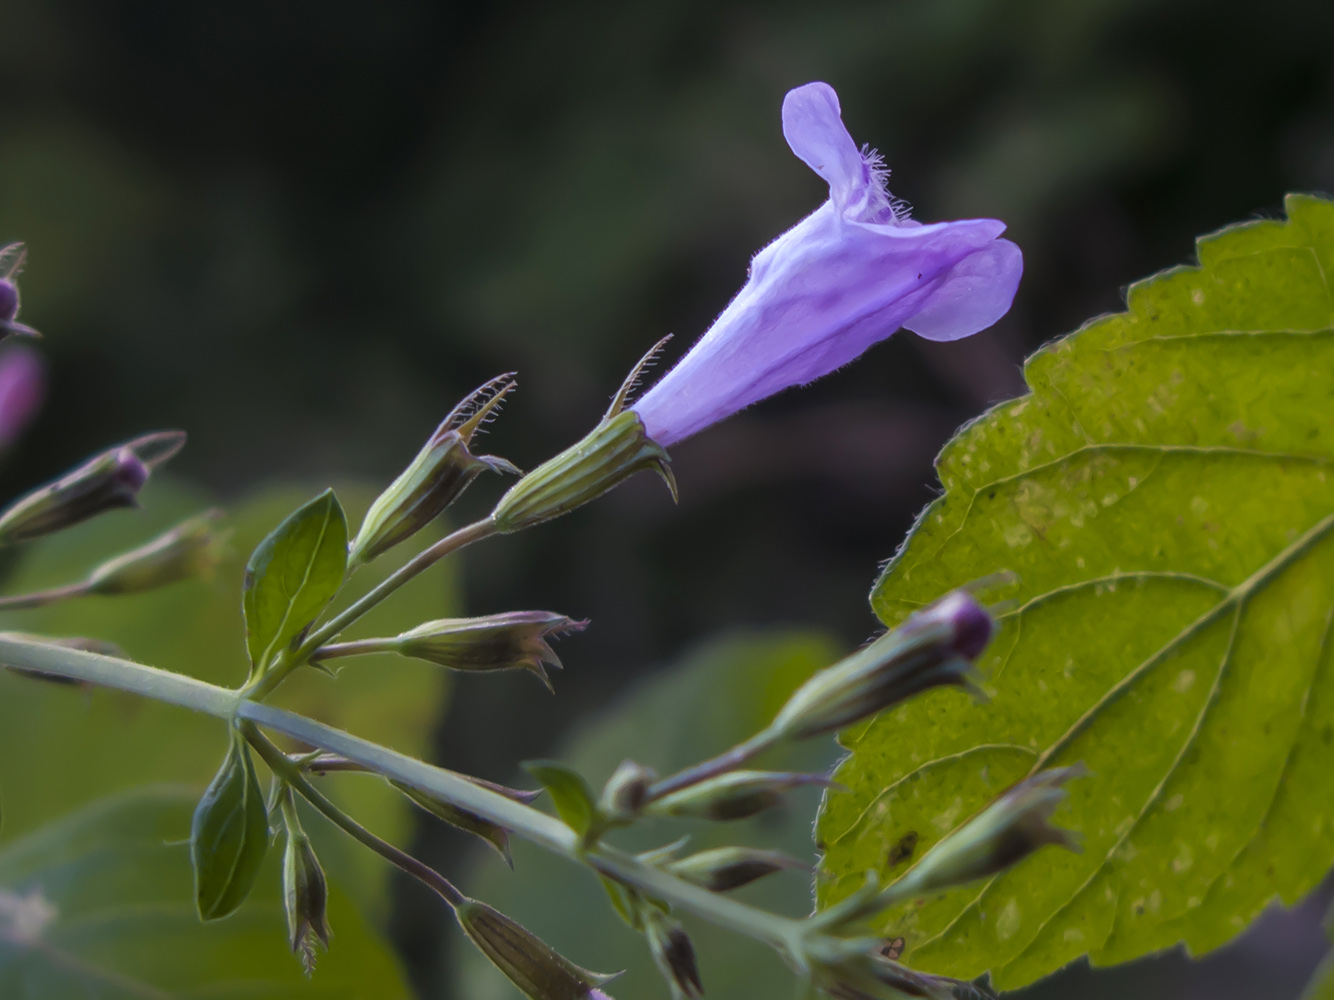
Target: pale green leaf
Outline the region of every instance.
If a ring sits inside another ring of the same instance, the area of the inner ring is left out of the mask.
[[[1334,676],[1327,645],[1334,585],[1334,203],[1295,195],[1288,200],[1289,219],[1236,226],[1199,241],[1200,268],[1177,268],[1131,287],[1127,312],[1099,319],[1030,358],[1024,372],[1033,393],[990,411],[947,445],[937,464],[946,493],[926,510],[872,594],[875,609],[889,625],[951,588],[1006,568],[1020,581],[1003,595],[1017,602],[981,663],[991,700],[981,705],[954,691],[934,691],[844,735],[852,754],[835,775],[851,792],[830,795],[817,827],[826,857],[818,902],[826,906],[860,886],[868,869],[893,878],[1010,784],[1039,768],[1084,761],[1094,774],[1070,785],[1070,803],[1055,820],[1083,834],[1082,855],[1049,848],[993,879],[889,912],[879,929],[906,938],[905,960],[923,969],[968,978],[990,969],[1000,987],[1017,988],[1087,953],[1095,964],[1122,962],[1183,941],[1196,953],[1219,946],[1243,929],[1273,896],[1291,903],[1313,887],[1334,860]]]
[[[259,672],[322,612],[342,586],[347,566],[347,520],[333,490],[327,490],[285,518],[255,549],[246,567],[243,589],[243,604],[250,659]]]
[[[406,1000],[412,993],[388,945],[370,929],[351,901],[334,886],[330,900],[330,921],[337,935],[309,980],[289,947],[276,852],[272,852],[248,901],[226,920],[204,924],[196,914],[187,836],[196,793],[186,788],[143,789],[96,803],[0,848],[0,996],[30,1000],[208,998],[212,1000],[285,1000],[291,996],[329,1000]]]
[[[213,920],[228,916],[243,903],[257,877],[267,851],[270,830],[265,800],[259,786],[249,748],[236,732],[232,730],[226,757],[196,806],[191,825],[191,858],[195,879],[197,908],[202,920]]]
[[[553,761],[531,761],[524,764],[524,769],[546,789],[562,821],[576,832],[582,835],[587,833],[599,819],[598,809],[591,790],[584,778],[575,770]]]

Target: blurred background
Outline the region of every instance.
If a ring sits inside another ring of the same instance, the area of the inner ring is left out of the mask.
[[[460,686],[435,726],[435,759],[494,779],[512,779],[518,760],[564,752],[643,677],[725,631],[807,628],[834,650],[857,645],[876,628],[864,595],[936,485],[930,459],[958,424],[1023,389],[1019,362],[1039,344],[1121,304],[1126,283],[1191,258],[1193,237],[1235,220],[1279,214],[1285,191],[1334,191],[1334,7],[1325,0],[938,0],[754,4],[734,0],[484,4],[421,0],[189,4],[142,0],[6,0],[0,8],[0,242],[22,238],[30,248],[22,318],[40,329],[52,384],[42,416],[5,457],[0,486],[10,496],[109,442],[152,428],[183,427],[192,437],[172,470],[193,489],[233,506],[263,486],[389,481],[463,393],[496,373],[517,369],[521,388],[483,444],[527,468],[586,432],[639,354],[669,331],[674,359],[706,328],[744,279],[749,255],[824,199],[822,183],[786,149],[777,116],[785,90],[816,78],[836,86],[853,136],[883,151],[894,191],[925,221],[979,215],[1002,218],[1026,255],[1026,274],[1012,312],[991,331],[957,344],[928,344],[904,333],[812,388],[780,396],[673,450],[681,504],[647,476],[557,524],[485,546],[463,562],[463,611],[547,608],[594,620],[587,633],[564,641],[555,701],[523,677]],[[1313,908],[1274,920],[1202,967],[1173,955],[1107,976],[1072,970],[1043,994],[1291,997],[1323,947]],[[450,956],[459,944],[429,897],[396,884],[389,926],[422,997],[464,996]],[[418,846],[432,862],[465,879],[475,856],[448,836],[422,828]],[[459,506],[459,518],[484,511],[501,483],[481,480]]]

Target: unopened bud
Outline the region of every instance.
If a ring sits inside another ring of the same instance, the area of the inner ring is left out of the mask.
[[[439,620],[425,623],[388,641],[387,647],[407,656],[426,660],[458,671],[479,672],[519,669],[531,671],[550,689],[551,683],[544,666],[562,667],[546,637],[582,630],[588,624],[555,613],[534,611],[505,613],[477,618]]]
[[[505,459],[488,455],[474,456],[469,449],[472,437],[487,420],[494,415],[503,399],[515,386],[512,375],[504,375],[477,389],[447,416],[410,465],[372,504],[350,549],[349,561],[354,564],[367,562],[416,533],[436,518],[484,471],[519,474],[519,470]]]
[[[300,956],[308,976],[313,971],[315,962],[315,946],[317,941],[327,949],[331,934],[327,921],[327,883],[321,866],[311,846],[308,836],[298,827],[295,831],[289,828],[282,872],[284,905],[287,919],[292,951]]]
[[[90,593],[113,595],[133,593],[154,589],[196,576],[208,576],[215,570],[221,558],[226,535],[220,528],[223,511],[211,510],[183,522],[142,546],[110,560],[93,570],[88,579]]]
[[[485,956],[530,1000],[593,1000],[606,996],[597,988],[616,976],[595,973],[580,967],[566,959],[531,932],[489,905],[475,900],[467,900],[455,908],[455,914],[463,931]]]
[[[993,630],[992,617],[967,591],[956,591],[914,615],[898,627],[838,663],[814,675],[793,694],[769,729],[796,740],[834,731],[875,714],[934,686],[970,687],[971,662],[985,649]]]
[[[1076,836],[1069,831],[1049,824],[1049,817],[1068,794],[1062,785],[1072,778],[1083,776],[1088,770],[1081,764],[1040,772],[1009,789],[982,812],[936,844],[911,871],[885,891],[885,895],[897,899],[934,892],[990,876],[1012,866],[1045,845],[1054,844],[1079,852],[1080,847]]]
[[[498,530],[505,533],[514,532],[563,515],[597,498],[640,470],[653,469],[663,478],[675,499],[676,489],[667,452],[645,434],[641,418],[632,411],[623,411],[599,424],[582,440],[526,475],[503,496],[492,515]]]
[[[611,819],[629,819],[638,815],[646,802],[648,790],[657,779],[656,771],[630,760],[625,760],[617,768],[608,780],[601,795],[601,810]]]
[[[185,435],[181,432],[162,432],[141,437],[100,454],[51,483],[15,501],[0,516],[0,544],[14,544],[64,529],[108,510],[136,505],[139,492],[149,477],[152,468],[174,455],[184,443]]]
[[[934,1000],[984,1000],[995,996],[969,983],[947,977],[925,974],[902,965],[885,955],[885,942],[872,938],[822,938],[806,956],[814,978],[823,993],[837,1000],[886,1000],[910,997]]]
[[[781,852],[741,847],[723,847],[700,852],[671,863],[668,867],[672,874],[716,892],[724,892],[741,887],[768,875],[784,870],[809,868],[805,865]]]
[[[657,814],[725,821],[748,818],[780,802],[785,793],[797,787],[812,785],[829,786],[829,780],[819,775],[785,772],[737,770],[704,780],[655,800],[647,809]]]
[[[16,243],[0,248],[0,338],[13,334],[17,335],[36,336],[38,332],[16,320],[20,305],[20,297],[15,279],[25,260],[26,252],[22,244]]]
[[[646,907],[644,913],[644,931],[656,964],[671,988],[674,999],[702,997],[703,991],[692,943],[682,927],[658,909]]]
[[[418,806],[451,826],[481,838],[495,849],[511,868],[513,863],[509,845],[509,831],[504,827],[488,819],[414,787],[392,779],[391,784]],[[529,804],[542,794],[541,790],[519,790],[467,775],[457,775],[476,785],[498,793],[522,804]],[[313,770],[319,770],[319,763],[317,758],[309,767]]]

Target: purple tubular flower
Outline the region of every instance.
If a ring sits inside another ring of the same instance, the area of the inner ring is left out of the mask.
[[[808,383],[854,360],[871,346],[903,327],[933,341],[957,340],[987,328],[1009,310],[1022,270],[1022,254],[1015,244],[998,238],[1006,226],[996,219],[975,219],[924,225],[907,218],[906,209],[885,190],[886,173],[877,154],[859,149],[843,124],[836,92],[819,81],[789,91],[782,110],[784,134],[792,151],[829,184],[830,200],[754,256],[748,282],[687,355],[634,405],[651,440],[667,447],[754,403],[791,386]]]
[[[45,366],[37,353],[26,348],[15,346],[0,354],[0,447],[5,447],[16,439],[35,415],[43,400],[45,387]]]

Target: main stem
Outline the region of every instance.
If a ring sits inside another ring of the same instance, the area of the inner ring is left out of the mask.
[[[631,854],[601,843],[585,850],[578,835],[558,819],[471,782],[461,776],[297,714],[245,698],[241,694],[196,679],[99,654],[0,636],[0,664],[134,693],[230,721],[259,725],[312,747],[340,755],[388,778],[397,780],[481,816],[546,849],[641,890],[645,895],[666,901],[713,924],[769,943],[789,954],[794,951],[805,929],[801,921],[764,911],[691,884],[638,860]],[[313,804],[337,823],[362,842],[374,836],[349,819],[307,782]],[[280,752],[273,764],[295,770],[295,765]]]

